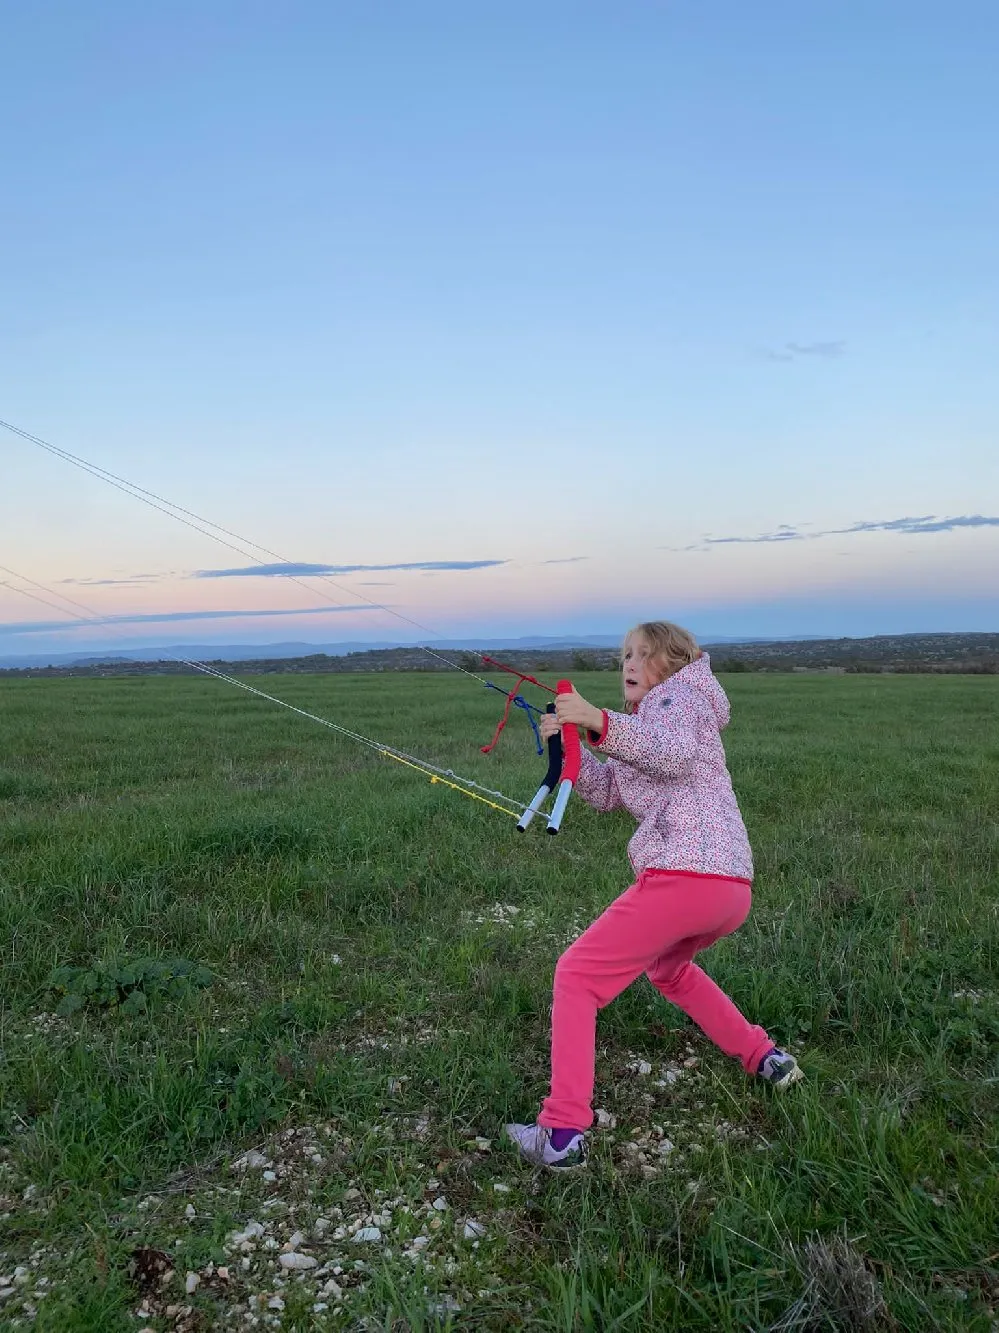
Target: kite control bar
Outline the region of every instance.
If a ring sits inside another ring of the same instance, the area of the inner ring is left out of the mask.
[[[558,834],[563,815],[574,784],[578,778],[581,765],[581,746],[577,726],[573,724],[564,724],[562,730],[563,762],[559,787],[548,825],[548,834]],[[572,693],[573,687],[569,680],[562,680],[557,683],[557,694]]]
[[[554,789],[560,778],[563,761],[562,740],[559,732],[555,732],[548,740],[548,769],[542,784],[516,826],[524,832],[550,792]],[[545,711],[550,714],[555,714],[555,705],[551,702]]]
[[[524,832],[552,790],[558,785],[558,791],[548,823],[547,833],[554,835],[558,833],[567,803],[574,784],[578,778],[581,764],[581,748],[577,725],[564,723],[560,733],[556,732],[548,741],[549,764],[545,779],[519,821],[517,827]],[[560,680],[557,685],[557,694],[572,693],[573,687],[569,680]],[[546,712],[554,713],[555,705],[549,703]]]

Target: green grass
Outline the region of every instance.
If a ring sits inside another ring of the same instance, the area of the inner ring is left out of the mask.
[[[183,1273],[226,1262],[225,1236],[251,1218],[274,1219],[278,1239],[340,1209],[345,1220],[395,1200],[380,1246],[310,1240],[310,1254],[342,1268],[343,1301],[317,1313],[311,1276],[282,1288],[283,1309],[256,1311],[282,1328],[625,1329],[993,1328],[999,1283],[999,1057],[998,682],[993,678],[790,676],[728,676],[734,719],[725,743],[758,866],[750,921],[707,955],[707,967],[749,1015],[798,1052],[809,1079],[782,1100],[755,1085],[642,983],[600,1015],[597,1102],[617,1123],[594,1133],[592,1170],[571,1179],[531,1177],[496,1140],[504,1119],[532,1117],[545,1087],[551,976],[560,948],[628,883],[629,817],[570,804],[559,839],[530,830],[316,725],[215,681],[187,678],[0,682],[0,1277],[27,1270],[0,1304],[0,1325],[60,1330],[243,1327],[249,1298],[277,1290],[265,1252],[184,1296]],[[517,714],[491,757],[478,753],[498,718],[498,696],[455,676],[273,677],[264,683],[281,697],[527,801],[544,772]],[[126,979],[117,998],[143,988],[149,1001],[119,1006],[93,988],[63,1017],[48,979],[59,966]],[[129,1262],[140,1246],[167,1251],[180,1276],[144,1307]],[[210,984],[171,983],[144,969],[152,958],[200,965]],[[229,1164],[252,1147],[287,1166],[274,1182]],[[576,682],[595,703],[616,704],[616,677],[597,673]],[[422,1261],[406,1257],[408,1238],[438,1216]],[[485,1225],[481,1243],[461,1238],[466,1215]],[[628,1071],[636,1057],[654,1065],[648,1078]]]

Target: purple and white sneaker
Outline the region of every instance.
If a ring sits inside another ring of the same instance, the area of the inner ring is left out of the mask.
[[[804,1078],[804,1073],[798,1064],[794,1056],[776,1046],[761,1060],[756,1074],[776,1089],[783,1090]]]
[[[563,1148],[555,1149],[552,1145],[552,1129],[536,1124],[511,1124],[505,1125],[505,1134],[516,1146],[521,1156],[533,1165],[554,1170],[570,1170],[582,1168],[586,1163],[585,1136],[581,1133],[574,1134]]]

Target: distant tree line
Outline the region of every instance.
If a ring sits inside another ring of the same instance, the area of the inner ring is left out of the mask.
[[[810,640],[791,642],[750,642],[706,647],[718,674],[767,673],[930,674],[999,675],[999,633],[925,635],[877,636],[866,639]],[[235,661],[213,660],[211,665],[239,675],[299,673],[303,674],[404,671],[439,672],[455,665],[476,675],[492,672],[477,652],[462,650],[430,655],[417,646],[358,651],[341,656],[318,654],[296,658],[265,658]],[[525,674],[563,674],[621,670],[620,651],[612,648],[557,647],[496,649],[495,657]],[[121,659],[91,660],[70,665],[0,670],[0,675],[45,677],[191,674],[194,669],[176,660],[137,662]]]

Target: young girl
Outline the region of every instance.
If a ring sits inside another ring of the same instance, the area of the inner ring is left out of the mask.
[[[546,738],[564,724],[575,723],[595,748],[611,757],[604,764],[586,750],[576,790],[599,811],[624,806],[640,823],[627,848],[638,879],[564,952],[555,969],[552,1023],[552,1082],[536,1125],[507,1124],[506,1132],[529,1162],[553,1168],[580,1166],[585,1162],[585,1132],[592,1123],[596,1014],[644,972],[662,995],[680,1007],[727,1054],[738,1057],[746,1070],[783,1089],[803,1076],[793,1056],[777,1048],[761,1027],[751,1025],[726,995],[692,960],[695,955],[742,925],[751,906],[752,856],[726,764],[720,731],[729,722],[729,702],[692,635],[669,621],[637,625],[626,637],[623,655],[624,714],[596,708],[575,692],[558,696],[555,716],[541,721]]]

